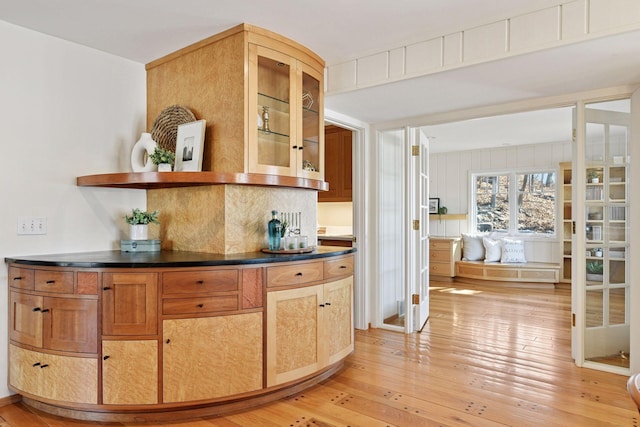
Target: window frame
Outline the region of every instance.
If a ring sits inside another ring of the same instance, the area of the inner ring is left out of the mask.
[[[477,218],[478,214],[477,209],[477,195],[476,186],[477,178],[483,176],[495,176],[504,175],[508,176],[509,182],[509,189],[508,193],[509,203],[509,229],[505,231],[492,231],[500,235],[517,237],[528,240],[538,240],[557,239],[558,233],[558,219],[559,215],[558,210],[558,206],[560,191],[558,180],[559,169],[551,167],[535,168],[528,168],[522,168],[473,171],[470,172],[470,205],[469,209],[470,215],[470,229],[472,233],[477,233],[478,228]],[[524,174],[543,174],[546,173],[553,173],[555,177],[554,206],[554,229],[553,233],[544,234],[539,232],[523,233],[518,230],[518,176]]]

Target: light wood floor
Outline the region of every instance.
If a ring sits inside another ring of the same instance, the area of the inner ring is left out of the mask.
[[[343,372],[310,390],[281,401],[249,411],[215,418],[198,419],[187,422],[164,424],[174,426],[219,427],[256,426],[260,427],[343,426],[541,426],[640,426],[640,418],[626,391],[626,377],[576,367],[570,357],[570,296],[568,290],[505,289],[454,283],[432,288],[431,296],[431,317],[421,334],[408,335],[382,330],[356,331],[356,349]],[[126,425],[119,423],[88,423],[39,414],[19,403],[0,408],[0,427]]]

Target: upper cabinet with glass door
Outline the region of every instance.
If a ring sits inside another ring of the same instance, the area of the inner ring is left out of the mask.
[[[254,44],[249,45],[250,64],[256,64],[255,69],[250,67],[249,100],[250,110],[255,112],[249,116],[249,172],[291,176],[323,180],[324,176],[323,89],[323,77],[322,73],[290,55],[270,48]]]
[[[198,119],[206,119],[203,171],[275,175],[320,181],[324,181],[324,120],[323,113],[324,91],[324,61],[309,49],[289,39],[267,30],[247,24],[242,24],[147,64],[147,123],[149,128],[160,113],[168,106],[178,104],[189,108]]]

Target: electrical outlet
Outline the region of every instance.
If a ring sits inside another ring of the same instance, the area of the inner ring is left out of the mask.
[[[47,233],[47,223],[46,218],[32,217],[19,217],[17,223],[17,235],[43,235]]]

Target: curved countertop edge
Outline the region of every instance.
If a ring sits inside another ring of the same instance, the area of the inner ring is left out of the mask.
[[[21,265],[84,268],[134,268],[167,267],[203,267],[229,265],[275,263],[317,259],[355,253],[357,248],[324,246],[318,246],[312,252],[297,254],[272,254],[260,252],[252,252],[232,254],[216,254],[200,252],[176,251],[142,252],[123,252],[118,250],[36,255],[28,255],[5,257],[5,262]]]

